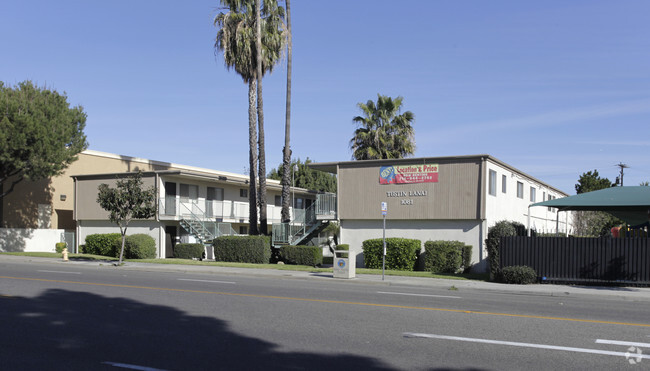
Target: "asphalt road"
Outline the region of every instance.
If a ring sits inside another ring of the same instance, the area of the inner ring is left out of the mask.
[[[96,369],[181,370],[215,369],[232,370],[269,369],[342,370],[469,370],[650,369],[650,319],[647,302],[603,296],[573,297],[487,292],[479,290],[390,285],[329,279],[305,280],[279,275],[271,277],[125,269],[110,266],[56,265],[37,262],[0,261],[0,370],[92,370]]]

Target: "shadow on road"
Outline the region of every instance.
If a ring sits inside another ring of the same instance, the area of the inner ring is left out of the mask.
[[[387,370],[391,368],[374,359],[350,355],[329,355],[300,352],[280,352],[276,344],[232,332],[224,321],[209,317],[192,316],[171,307],[146,304],[129,299],[104,297],[95,294],[55,289],[51,289],[34,298],[0,296],[0,319],[2,326],[0,333],[0,359],[4,370],[64,369],[68,370],[117,369],[106,362],[144,366],[155,369],[178,370],[192,370],[209,369],[218,370],[282,369],[305,370],[346,369]]]

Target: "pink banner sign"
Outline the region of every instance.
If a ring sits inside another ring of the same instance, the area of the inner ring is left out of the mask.
[[[405,165],[385,166],[380,168],[380,176],[379,180],[380,184],[401,184],[438,182],[438,164],[422,164],[418,165]]]

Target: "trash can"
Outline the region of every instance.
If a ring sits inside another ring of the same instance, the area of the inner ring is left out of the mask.
[[[333,268],[334,278],[347,278],[345,279],[355,278],[356,270],[356,255],[348,250],[334,250]]]

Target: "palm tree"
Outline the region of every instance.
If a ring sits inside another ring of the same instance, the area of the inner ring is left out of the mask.
[[[215,49],[223,53],[225,65],[229,69],[234,68],[248,86],[249,110],[249,169],[250,173],[249,182],[249,234],[258,234],[257,208],[258,204],[257,187],[258,171],[258,140],[257,136],[256,101],[261,97],[261,91],[258,87],[258,75],[261,70],[261,75],[272,70],[275,64],[279,61],[283,44],[282,24],[283,10],[275,0],[266,0],[262,9],[260,27],[262,31],[261,36],[261,54],[258,60],[256,23],[257,13],[255,0],[221,0],[221,4],[228,9],[227,13],[220,12],[215,18],[214,23],[219,29],[215,43]],[[262,120],[259,145],[262,150],[262,157],[259,161],[264,162],[263,117],[263,111],[258,108],[258,115]],[[264,184],[260,193],[265,193],[265,176],[261,176],[260,183]],[[265,199],[263,209],[265,214],[266,204]],[[260,68],[258,71],[258,61],[261,60]],[[266,219],[263,224],[266,230]],[[260,167],[265,170],[265,165]]]
[[[412,126],[414,115],[410,110],[400,114],[403,97],[392,98],[378,94],[377,104],[371,100],[364,104],[359,102],[358,106],[365,116],[357,116],[352,119],[359,127],[354,131],[354,136],[350,141],[350,146],[353,152],[352,158],[358,160],[402,158],[414,154],[415,150],[414,130]]]
[[[291,89],[292,57],[292,36],[291,31],[290,0],[286,0],[286,15],[287,37],[287,78],[286,101],[285,132],[285,141],[283,151],[283,174],[281,182],[282,186],[282,198],[281,221],[283,223],[290,223],[290,215],[289,211],[290,205],[290,176],[289,171],[291,159],[290,139]]]

